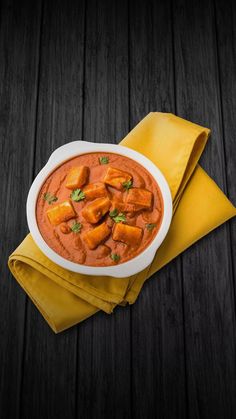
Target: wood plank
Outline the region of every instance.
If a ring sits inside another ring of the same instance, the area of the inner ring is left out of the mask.
[[[183,254],[184,301],[187,370],[189,418],[230,417],[235,417],[235,364],[235,314],[234,310],[230,244],[230,239],[226,225],[216,231]],[[221,101],[218,73],[217,50],[214,21],[214,9],[211,1],[202,1],[196,2],[180,1],[173,10],[174,20],[176,87],[177,112],[181,116],[211,128],[212,136],[202,159],[202,163],[209,173],[226,192],[225,161],[220,107]]]
[[[165,418],[186,418],[186,399],[184,330],[183,326],[181,262],[179,258],[156,274],[145,284],[137,301],[132,308],[132,386],[133,414],[135,418],[152,418],[156,417]],[[175,112],[175,94],[173,64],[171,23],[171,2],[144,2],[140,0],[131,2],[130,13],[130,94],[131,126],[133,126],[148,113],[152,111]]]
[[[117,143],[128,131],[128,85],[127,4],[125,0],[112,2],[107,0],[102,2],[92,0],[87,2],[86,35],[86,48],[84,106],[84,139],[89,141]],[[79,331],[77,401],[77,416],[83,418],[101,418],[110,417],[119,419],[131,417],[130,406],[130,318],[129,307],[125,308],[116,308],[114,313],[109,316],[101,312],[81,325]]]
[[[235,72],[236,64],[236,35],[235,31],[236,17],[236,11],[235,2],[228,2],[228,7],[223,7],[223,4],[217,0],[216,5],[216,35],[218,43],[219,77],[221,96],[221,102],[222,122],[224,145],[225,159],[227,193],[232,202],[236,205],[236,184],[235,180],[236,176],[236,155],[235,150],[236,144],[235,140],[236,124],[235,116],[236,102],[236,76]],[[235,219],[230,221],[231,248],[234,277],[234,292],[236,288],[235,280],[236,276],[236,266],[235,262],[236,248],[236,224]]]
[[[17,284],[10,274],[7,265],[8,256],[18,245],[23,238],[27,231],[25,211],[25,203],[32,176],[32,167],[34,147],[35,121],[37,90],[40,20],[41,3],[39,2],[35,5],[27,5],[25,1],[20,4],[7,0],[1,7],[0,40],[0,122],[0,153],[1,157],[0,172],[0,191],[2,199],[0,209],[1,251],[0,312],[0,403],[1,418],[18,418],[20,405],[20,391],[22,376],[22,358],[24,334],[25,303],[26,299],[25,294]]]
[[[49,158],[52,150],[73,139],[82,138],[82,113],[84,38],[84,2],[73,3],[73,7],[68,3],[55,1],[45,2],[43,13],[39,78],[39,91],[37,115],[37,130],[35,160],[35,175]],[[34,418],[54,418],[75,417],[76,397],[77,333],[77,327],[55,336],[33,304],[29,301],[27,314],[25,354],[24,363],[24,378],[22,384],[22,405],[21,414],[23,418],[31,418],[33,413]]]

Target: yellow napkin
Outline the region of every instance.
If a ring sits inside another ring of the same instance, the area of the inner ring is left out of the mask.
[[[119,279],[110,277],[88,276],[73,273],[58,266],[49,260],[38,248],[29,234],[9,258],[9,268],[14,276],[33,301],[53,330],[58,333],[85,319],[101,309],[107,313],[111,313],[117,304],[134,303],[146,279],[200,238],[236,214],[236,209],[214,182],[197,163],[204,148],[210,131],[207,129],[180,118],[172,114],[156,113],[149,113],[125,138],[121,144],[139,151],[153,161],[161,170],[165,176],[170,187],[173,200],[174,215],[168,235],[162,245],[158,250],[153,263],[146,269],[140,273],[131,277]]]

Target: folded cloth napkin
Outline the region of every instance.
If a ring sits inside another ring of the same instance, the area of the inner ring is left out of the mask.
[[[38,248],[29,234],[9,258],[9,267],[13,275],[35,304],[51,327],[56,333],[66,329],[84,320],[99,310],[111,313],[116,305],[131,304],[135,302],[144,283],[150,276],[203,236],[236,214],[236,209],[213,181],[198,164],[199,159],[209,136],[210,130],[180,118],[172,114],[155,112],[147,115],[120,143],[124,146],[129,147],[143,154],[155,163],[164,174],[169,184],[173,200],[174,214],[170,229],[165,240],[159,249],[152,263],[148,268],[136,275],[120,279],[108,277],[80,275],[66,270],[51,262]]]

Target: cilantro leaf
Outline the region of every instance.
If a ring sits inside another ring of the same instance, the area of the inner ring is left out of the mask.
[[[115,209],[109,212],[110,217],[112,218],[118,215],[118,211],[115,207]]]
[[[148,223],[150,224],[146,224],[146,228],[148,231],[152,231],[156,226],[156,223]]]
[[[86,197],[84,192],[82,191],[80,190],[82,189],[76,189],[74,190],[73,190],[70,196],[72,200],[78,202],[84,199],[86,198],[84,197]]]
[[[109,157],[105,156],[103,156],[99,158],[99,162],[101,165],[106,164],[110,163],[109,162]]]
[[[118,262],[120,259],[120,255],[119,255],[115,253],[110,255],[111,259],[115,262]]]
[[[132,180],[128,180],[130,181],[123,182],[122,185],[124,188],[124,189],[129,190],[131,188],[132,188],[133,183]]]
[[[82,224],[78,222],[74,221],[74,222],[71,227],[71,229],[74,233],[78,234],[76,233],[80,233],[82,226]]]
[[[126,218],[125,214],[121,213],[118,213],[118,210],[115,208],[114,210],[109,212],[110,217],[114,220],[113,221],[117,223],[122,222],[126,222]]]
[[[126,222],[126,218],[125,214],[121,213],[120,212],[117,216],[113,217],[113,220],[117,223],[122,222]]]
[[[46,201],[51,205],[52,203],[57,201],[58,199],[57,197],[53,195],[49,192],[45,193],[44,192],[43,199]]]

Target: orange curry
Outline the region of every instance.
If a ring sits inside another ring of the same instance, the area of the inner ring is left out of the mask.
[[[37,202],[36,213],[38,226],[42,236],[48,245],[61,256],[76,263],[92,266],[108,266],[125,262],[141,253],[151,242],[159,230],[163,213],[163,202],[159,187],[149,172],[137,162],[127,157],[112,153],[90,153],[78,156],[64,163],[59,167],[47,178],[40,191]]]

